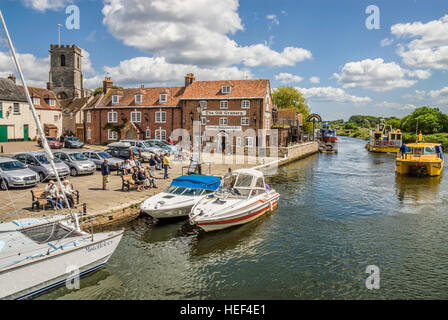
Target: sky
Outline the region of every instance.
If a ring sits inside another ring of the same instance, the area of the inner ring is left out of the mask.
[[[269,78],[273,89],[283,86],[294,86],[305,96],[312,111],[319,114],[326,120],[347,119],[354,114],[403,117],[422,105],[426,105],[448,111],[448,0],[239,0],[1,0],[0,5],[29,85],[45,87],[48,80],[49,64],[49,45],[58,43],[58,24],[62,24],[61,44],[75,44],[83,49],[84,86],[93,89],[102,85],[102,81],[108,73],[116,85],[125,87],[183,85],[185,74],[192,72],[200,80]],[[0,77],[5,77],[14,70],[2,29],[0,35]],[[79,28],[74,24],[73,13],[79,9]]]

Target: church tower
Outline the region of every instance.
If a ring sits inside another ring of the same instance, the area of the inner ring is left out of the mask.
[[[82,50],[75,45],[52,45],[50,47],[50,66],[49,81],[47,84],[47,89],[52,90],[58,99],[64,99],[77,97],[79,98],[84,97],[82,67]]]

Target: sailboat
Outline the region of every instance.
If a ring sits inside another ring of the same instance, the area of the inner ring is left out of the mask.
[[[68,213],[50,218],[17,219],[11,222],[0,224],[0,299],[24,299],[33,297],[61,285],[70,283],[77,278],[101,268],[109,259],[117,247],[123,235],[123,231],[96,233],[83,231],[78,214],[67,205]],[[21,79],[26,97],[33,115],[44,150],[56,175],[56,180],[62,189],[62,184],[54,163],[54,157],[50,149],[32,101],[3,16],[0,9],[0,19],[7,38],[14,62]],[[63,195],[66,204],[68,204],[67,198]]]

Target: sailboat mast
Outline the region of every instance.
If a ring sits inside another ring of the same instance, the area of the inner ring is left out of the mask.
[[[1,10],[0,11],[0,17],[2,24],[4,30],[6,35],[13,59],[22,82],[25,94],[31,110],[34,120],[36,124],[39,136],[40,136],[45,153],[49,160],[51,166],[55,174],[58,183],[61,189],[62,195],[69,211],[71,214],[71,208],[69,204],[68,199],[63,191],[63,186],[54,162],[54,157],[48,144],[47,140],[43,131],[41,123],[39,119],[35,108],[29,93],[27,85],[21,68],[12,42]],[[79,224],[76,213],[75,218],[76,227],[79,228]]]

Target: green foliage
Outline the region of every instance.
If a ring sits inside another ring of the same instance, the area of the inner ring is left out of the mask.
[[[310,108],[306,102],[306,100],[303,96],[299,91],[292,87],[288,87],[282,86],[272,92],[272,97],[274,104],[276,104],[279,109],[284,109],[293,108],[299,113],[301,113],[304,121],[304,129],[309,132],[312,131],[312,124],[305,122],[310,113]]]
[[[358,129],[358,128],[355,123],[349,122],[348,122],[344,124],[343,128],[347,130],[351,130]]]
[[[405,117],[401,121],[400,128],[405,132],[415,132],[417,128],[417,119],[418,121],[418,131],[424,134],[431,134],[444,132],[448,132],[448,115],[441,112],[436,108],[430,108],[426,106],[424,107],[418,108],[411,114]]]
[[[118,125],[114,125],[111,123],[106,123],[103,128],[105,130],[109,129],[110,130],[116,132],[121,138],[121,132],[125,127],[127,125],[128,121],[126,118],[124,118],[122,123]]]
[[[97,94],[101,94],[103,91],[103,87],[99,87],[97,88],[92,92],[92,96],[96,96]],[[117,89],[121,90],[124,88],[120,86],[113,86],[112,89]]]
[[[382,118],[378,117],[371,116],[355,115],[349,118],[348,122],[352,122],[356,124],[357,126],[365,128],[371,128],[375,127],[380,123]]]

